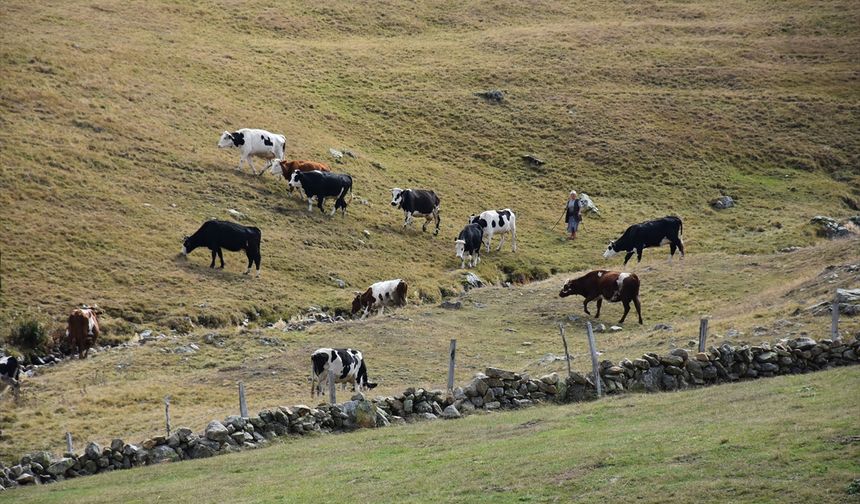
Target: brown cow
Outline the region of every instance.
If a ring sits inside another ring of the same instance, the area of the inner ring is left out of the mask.
[[[594,318],[599,318],[602,301],[615,302],[621,301],[624,307],[624,313],[618,324],[623,323],[630,309],[630,302],[633,301],[638,315],[639,324],[643,324],[639,294],[640,281],[635,274],[601,270],[595,270],[581,277],[568,281],[558,295],[563,298],[572,295],[582,295],[585,299],[583,304],[585,313],[590,315],[588,303],[597,298],[597,312]]]
[[[89,348],[95,345],[98,339],[100,332],[97,313],[94,309],[85,308],[73,310],[68,319],[68,327],[66,333],[67,340],[70,347],[77,350],[80,358],[86,358]]]
[[[322,163],[304,160],[293,160],[289,161],[283,160],[275,160],[272,165],[271,172],[275,175],[281,174],[288,181],[291,179],[292,173],[296,171],[306,172],[316,170],[326,172],[330,172],[331,170],[329,166]],[[293,187],[290,187],[290,191],[292,191]]]

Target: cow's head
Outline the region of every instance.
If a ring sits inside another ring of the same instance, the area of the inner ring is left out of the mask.
[[[603,253],[603,257],[605,258],[609,258],[617,254],[618,252],[615,247],[615,243],[614,241],[610,241],[605,252]]]
[[[275,176],[279,175],[283,175],[283,167],[286,162],[280,159],[276,158],[271,161],[269,170]]]
[[[352,303],[352,308],[351,312],[353,315],[357,313],[363,309],[362,302],[362,291],[355,291],[355,297]]]
[[[221,136],[218,143],[218,147],[223,148],[233,147],[234,145],[232,134],[228,131],[224,131]]]
[[[403,190],[399,188],[394,188],[390,191],[392,192],[392,197],[391,206],[397,207],[401,204],[402,200],[402,196]]]
[[[302,188],[302,172],[295,170],[291,175],[288,183],[289,187],[294,188]]]
[[[180,255],[185,257],[197,246],[192,243],[191,236],[185,235],[182,240],[183,240],[183,245],[180,251]]]
[[[465,240],[460,239],[456,239],[458,240],[455,240],[455,251],[456,257],[463,259],[464,259],[465,247]]]
[[[580,287],[580,279],[573,279],[566,282],[559,294],[559,297],[567,297],[573,295],[581,294]]]

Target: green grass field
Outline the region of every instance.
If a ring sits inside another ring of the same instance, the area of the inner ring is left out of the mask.
[[[860,380],[860,369],[853,367],[806,375],[774,378],[686,392],[613,397],[596,403],[538,407],[519,411],[470,416],[459,421],[422,423],[384,429],[289,440],[268,448],[204,460],[156,466],[78,479],[32,489],[6,492],[5,501],[11,503],[216,502],[310,502],[350,500],[369,502],[598,502],[621,499],[642,502],[780,502],[785,503],[856,502],[857,495],[848,495],[847,487],[860,471],[856,415],[860,405],[854,385]]]
[[[246,383],[251,409],[307,402],[308,353],[320,346],[353,346],[364,351],[381,394],[444,383],[448,339],[458,338],[458,383],[490,365],[540,374],[561,369],[563,363],[540,364],[542,356],[562,353],[556,323],[582,311],[580,301],[556,298],[561,283],[575,273],[599,267],[621,268],[621,258],[604,261],[600,254],[629,224],[672,213],[683,217],[687,259],[668,265],[666,248],[646,251],[643,263],[627,267],[641,277],[645,325],[626,323],[621,333],[597,335],[603,357],[615,360],[689,344],[703,315],[711,315],[712,343],[761,342],[788,336],[826,337],[830,322],[805,310],[832,297],[833,288],[860,286],[858,239],[830,242],[817,238],[807,222],[817,214],[846,218],[860,197],[860,29],[860,6],[850,1],[577,3],[547,2],[299,2],[71,1],[50,3],[7,0],[0,9],[0,339],[23,318],[36,317],[58,331],[72,308],[84,303],[102,306],[106,340],[123,341],[144,329],[167,332],[169,339],[41,370],[25,381],[20,405],[0,398],[0,461],[41,447],[61,451],[63,432],[72,431],[78,440],[143,439],[162,429],[162,397],[172,394],[175,423],[198,428],[235,411],[237,380]],[[253,126],[286,134],[288,158],[318,160],[354,176],[356,194],[346,219],[310,214],[283,180],[234,171],[239,153],[215,147],[221,131]],[[508,206],[517,212],[519,250],[487,254],[475,272],[494,286],[466,293],[460,312],[437,308],[443,293],[463,291],[452,241],[470,213]],[[244,277],[244,254],[226,254],[226,270],[210,270],[205,249],[178,260],[181,239],[209,218],[230,219],[227,209],[236,209],[263,232],[261,279]],[[285,333],[264,326],[313,305],[345,310],[356,291],[375,281],[398,277],[410,284],[410,306],[387,316]],[[443,200],[440,236],[400,228],[402,213],[389,206],[391,187],[434,188]],[[586,219],[579,241],[570,244],[554,224],[571,188],[591,194],[603,217]],[[422,484],[463,491],[427,499],[528,498],[533,490],[488,491],[428,480]],[[705,465],[697,476],[665,484],[678,500],[712,485],[707,476],[734,477]],[[567,326],[576,369],[588,368],[582,319]],[[412,429],[459,429],[474,422],[518,423],[517,415],[555,415],[544,409]],[[771,500],[770,486],[738,486],[725,500]],[[651,491],[650,480],[630,488],[580,487],[584,495]],[[762,460],[753,459],[736,478],[774,479]],[[483,464],[494,455],[465,432],[457,449],[480,452]],[[517,490],[525,467],[485,487]],[[708,202],[724,193],[736,199],[736,208],[715,212]],[[488,103],[473,94],[492,88],[507,92],[501,104]],[[351,149],[359,157],[334,165],[328,148]],[[857,376],[839,372],[822,375],[829,388]],[[828,410],[802,416],[811,425],[827,426]],[[617,399],[656,409],[663,397]],[[600,321],[616,323],[621,307],[608,304]],[[772,421],[731,407],[732,419]],[[510,276],[536,281],[508,289],[499,285]],[[498,459],[511,461],[518,446],[501,444]],[[361,434],[397,443],[397,430]],[[857,334],[860,321],[848,318],[841,323],[845,334]],[[194,341],[202,350],[183,356],[172,351]],[[549,498],[556,486],[543,482],[534,499]],[[525,153],[548,161],[537,169],[522,162]],[[680,439],[661,429],[652,439],[675,443]],[[209,332],[225,342],[223,348],[202,343]],[[794,485],[797,501],[815,487]],[[614,444],[603,431],[588,439]],[[656,322],[673,325],[670,332],[652,330]],[[73,483],[96,486],[109,476]],[[444,470],[470,472],[471,465],[450,466]],[[16,499],[53,493],[16,492]],[[803,247],[788,255],[777,251],[790,245]],[[695,393],[665,397],[701,400]]]

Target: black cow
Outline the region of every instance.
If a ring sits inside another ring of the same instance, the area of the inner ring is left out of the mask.
[[[646,248],[670,244],[670,262],[677,248],[681,252],[681,258],[685,255],[683,242],[680,237],[683,231],[683,225],[681,219],[676,216],[668,216],[663,218],[632,225],[616,240],[610,242],[603,256],[608,259],[617,253],[623,251],[627,252],[624,262],[625,266],[635,252],[637,256],[637,262],[641,261],[642,251]]]
[[[314,170],[306,172],[294,171],[289,181],[289,186],[303,189],[308,200],[308,212],[312,211],[312,198],[317,197],[317,205],[321,212],[325,212],[323,205],[326,197],[337,197],[331,216],[340,208],[344,217],[347,205],[345,198],[346,194],[351,192],[353,183],[351,175],[341,174]]]
[[[392,206],[401,208],[404,212],[405,218],[403,225],[404,228],[413,222],[413,216],[425,217],[425,222],[422,227],[422,231],[426,231],[426,228],[431,219],[435,219],[435,226],[434,236],[439,234],[440,218],[439,214],[440,206],[440,200],[433,190],[422,190],[393,188],[392,193],[393,197],[391,203]]]
[[[210,267],[214,269],[216,254],[220,260],[221,264],[220,268],[224,268],[224,261],[221,248],[235,252],[241,250],[245,250],[248,260],[248,264],[245,274],[250,272],[252,264],[256,264],[256,277],[260,274],[261,253],[260,255],[261,233],[260,228],[243,226],[237,223],[215,220],[206,221],[191,237],[185,237],[181,254],[185,257],[196,248],[205,247],[211,249],[212,259]]]
[[[9,387],[11,387],[16,400],[18,399],[20,387],[20,379],[21,363],[13,356],[9,356],[0,358],[0,395]]]
[[[461,258],[461,268],[465,267],[465,255],[469,253],[470,257],[469,267],[476,266],[480,260],[480,251],[482,246],[483,234],[483,229],[480,224],[469,224],[463,228],[455,242],[455,253],[457,257]]]

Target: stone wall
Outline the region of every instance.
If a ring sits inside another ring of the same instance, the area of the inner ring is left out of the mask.
[[[457,387],[451,395],[443,391],[409,387],[398,396],[367,399],[359,393],[343,404],[321,405],[314,408],[303,405],[267,409],[250,418],[230,416],[222,421],[212,421],[200,433],[181,426],[169,436],[156,436],[135,445],[116,438],[107,446],[89,442],[82,454],[66,453],[61,458],[47,452],[38,452],[22,457],[18,463],[8,467],[0,465],[0,489],[23,485],[54,482],[65,479],[138,466],[206,457],[261,447],[283,435],[301,436],[310,433],[345,431],[438,419],[452,419],[481,410],[514,409],[544,402],[575,402],[596,399],[594,374],[573,373],[565,380],[555,373],[535,379],[528,375],[489,367],[463,387]],[[664,355],[648,353],[634,360],[625,359],[616,365],[610,361],[600,362],[599,373],[607,395],[633,391],[669,391],[786,374],[802,373],[859,363],[860,340],[837,341],[800,338],[769,345],[733,347],[726,344],[693,354],[681,348]]]

